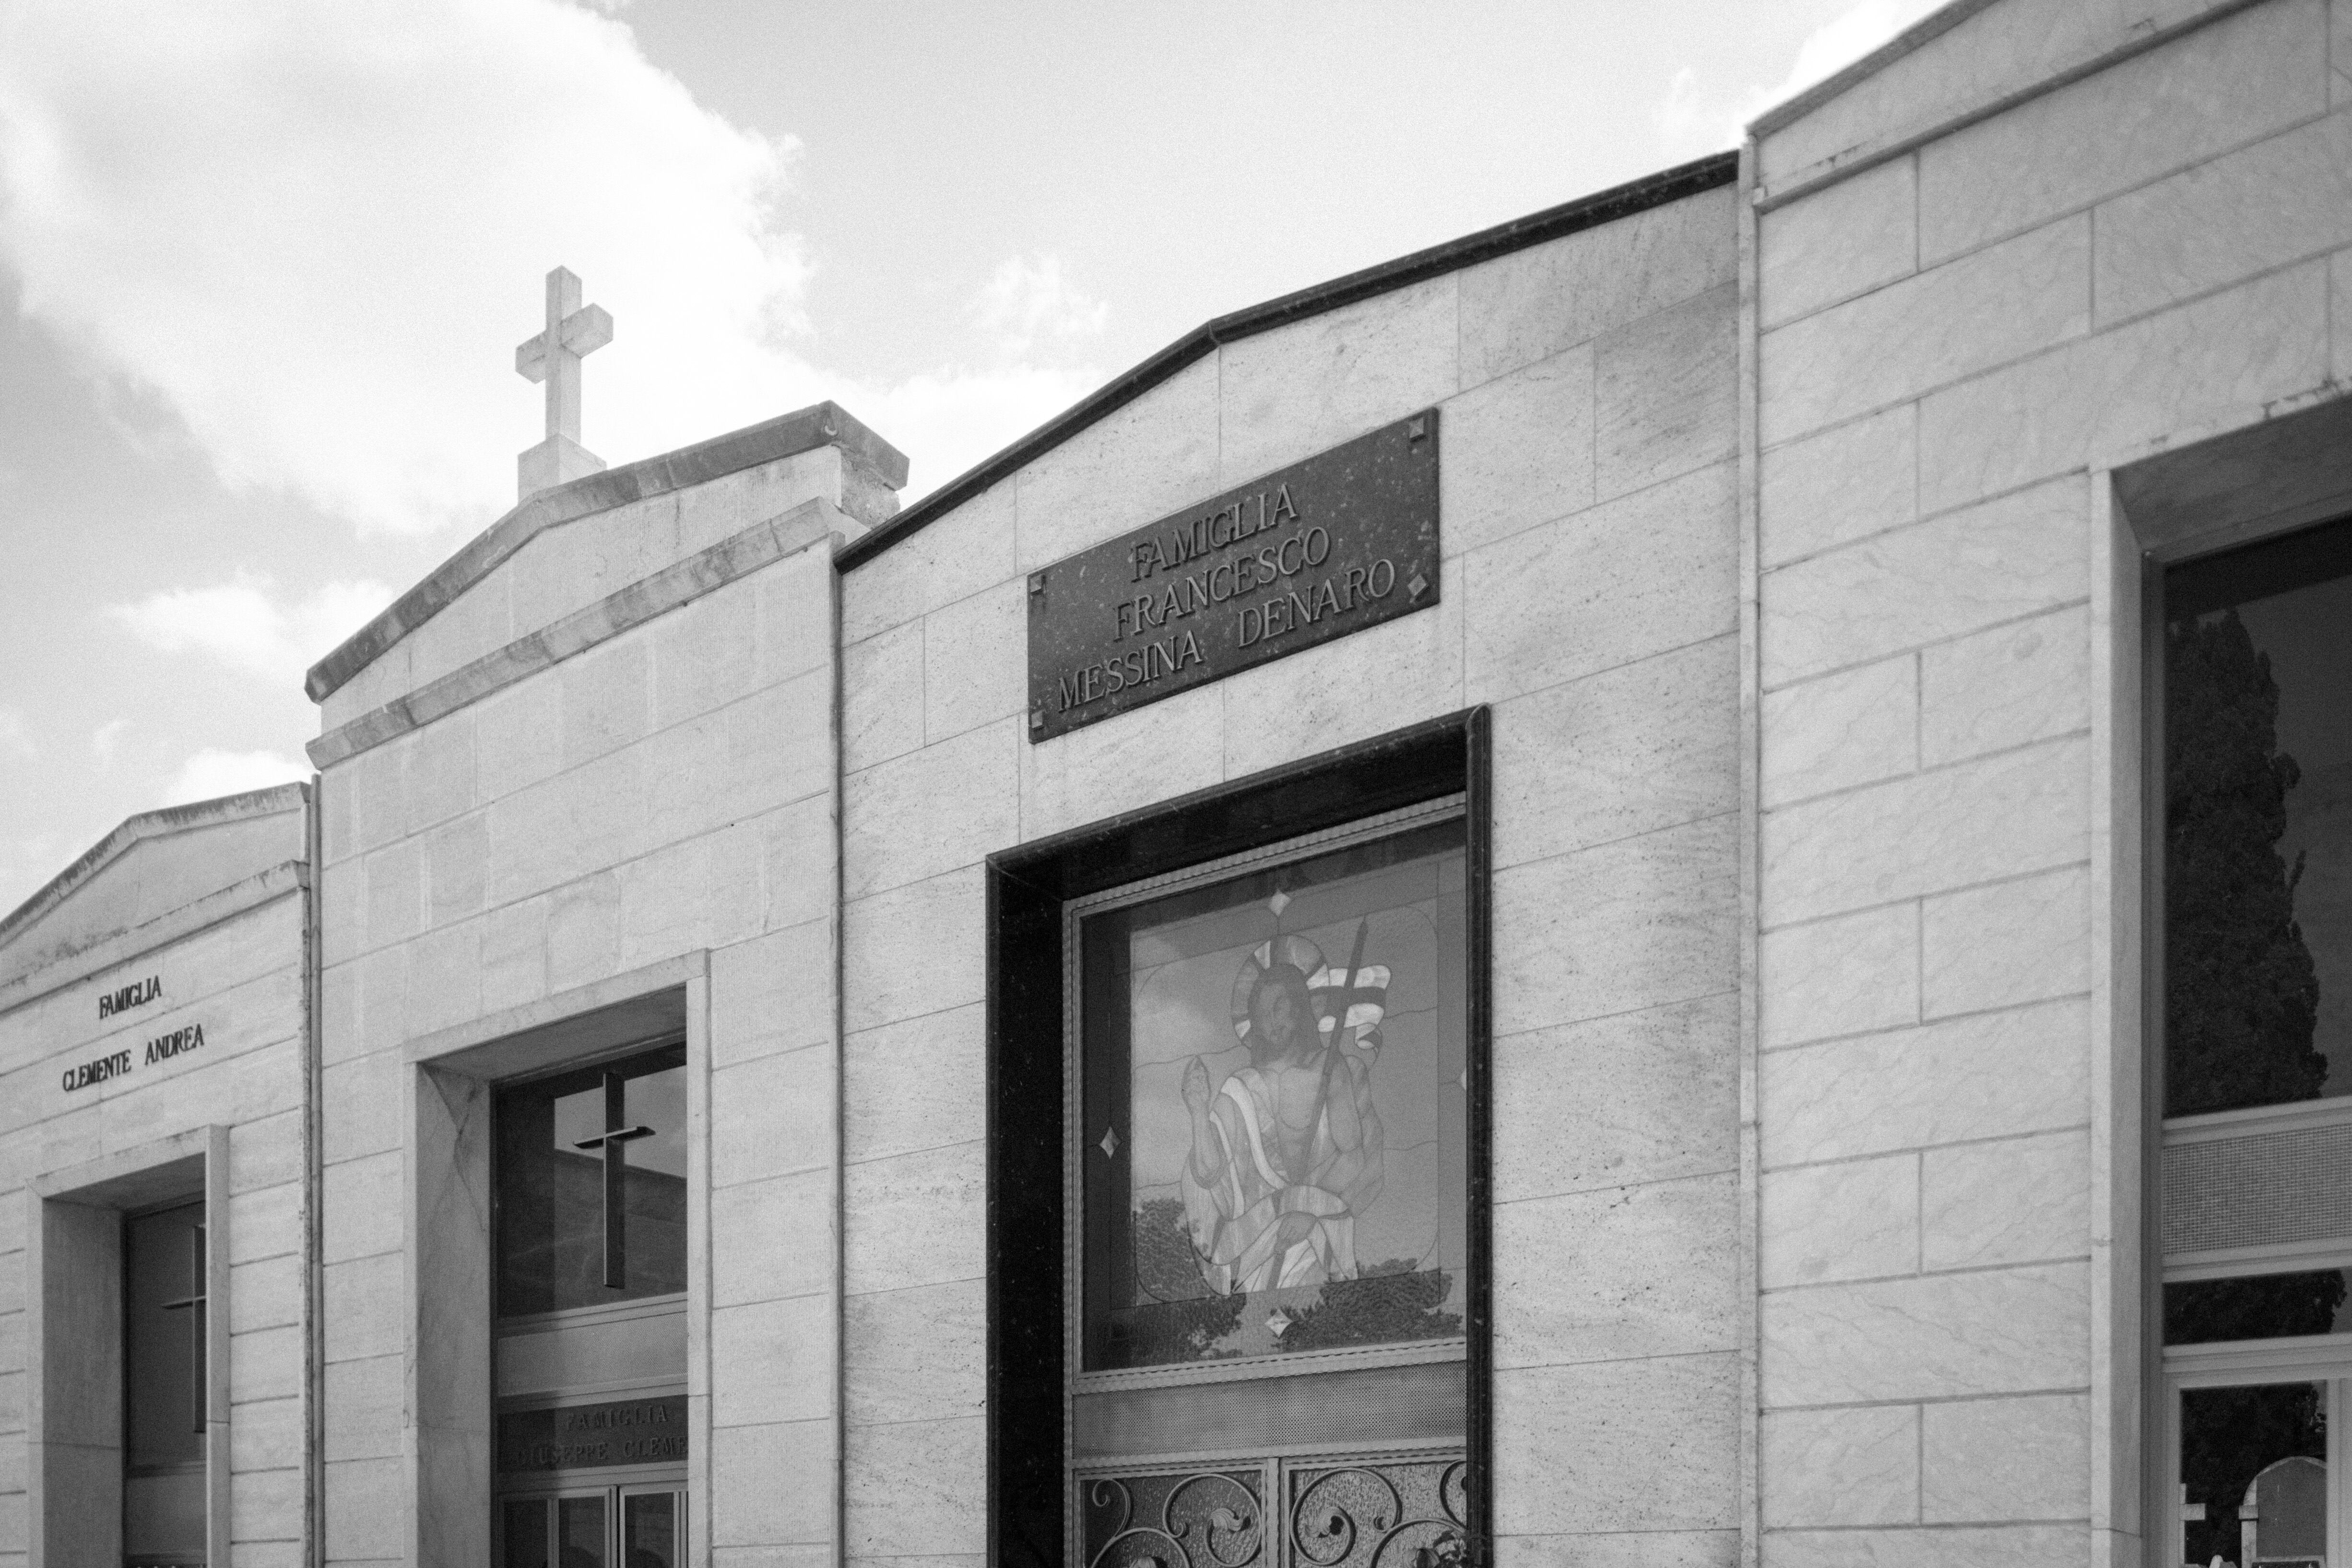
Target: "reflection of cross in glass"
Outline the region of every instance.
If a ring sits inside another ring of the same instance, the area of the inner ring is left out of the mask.
[[[603,1075],[605,1133],[576,1143],[577,1149],[602,1149],[604,1172],[604,1284],[610,1289],[625,1288],[625,1209],[624,1201],[626,1143],[655,1134],[655,1130],[646,1125],[625,1126],[625,1080],[620,1072],[608,1071]]]
[[[204,1434],[206,1423],[206,1396],[205,1324],[206,1295],[205,1290],[205,1228],[199,1226],[191,1230],[191,1295],[161,1303],[162,1311],[185,1311],[189,1312],[191,1385],[194,1432]]]

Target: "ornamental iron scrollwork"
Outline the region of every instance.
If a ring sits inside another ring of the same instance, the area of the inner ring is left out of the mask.
[[[1265,1532],[1260,1474],[1254,1469],[1239,1471],[1181,1471],[1082,1479],[1085,1550],[1088,1568],[1254,1568],[1264,1561]]]
[[[1461,1458],[1433,1458],[1396,1461],[1341,1463],[1297,1467],[1287,1471],[1289,1557],[1304,1568],[1455,1568],[1468,1561],[1465,1521],[1466,1465]]]

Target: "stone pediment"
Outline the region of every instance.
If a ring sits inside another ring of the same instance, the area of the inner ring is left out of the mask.
[[[306,858],[305,784],[289,784],[154,810],[129,818],[0,923],[0,995],[39,970],[58,965],[251,879]]]

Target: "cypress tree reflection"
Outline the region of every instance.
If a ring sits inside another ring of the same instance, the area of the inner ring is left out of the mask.
[[[2174,1116],[2310,1099],[2322,1093],[2327,1061],[2314,1047],[2318,992],[2313,960],[2293,911],[2301,862],[2289,869],[2275,847],[2285,829],[2285,797],[2301,778],[2297,764],[2276,745],[2279,692],[2267,654],[2259,653],[2234,609],[2173,623],[2168,630],[2166,916],[2167,1041],[2166,1115]]]

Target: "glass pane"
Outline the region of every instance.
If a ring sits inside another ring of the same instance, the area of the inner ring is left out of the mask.
[[[624,1515],[622,1568],[677,1568],[682,1496],[676,1493],[629,1494],[623,1499]]]
[[[1454,1337],[1462,1333],[1465,1215],[1465,856],[1457,821],[1088,917],[1082,933],[1084,1124],[1076,1131],[1085,1183],[1086,1366],[1109,1368]]]
[[[129,1218],[124,1224],[125,1427],[128,1467],[133,1474],[201,1466],[204,1458],[204,1205],[200,1202],[162,1212]],[[171,1542],[152,1545],[127,1541],[127,1552],[176,1550],[185,1538],[203,1549],[202,1490],[198,1486],[193,1523],[142,1518],[137,1528],[173,1531]]]
[[[2184,1563],[2309,1564],[2318,1568],[2326,1555],[2326,1385],[2320,1381],[2186,1390],[2180,1392],[2179,1559]]]
[[[550,1501],[543,1499],[508,1500],[502,1511],[502,1568],[550,1568]]]
[[[685,1074],[682,1047],[669,1047],[637,1058],[500,1092],[498,1119],[499,1309],[504,1316],[549,1312],[679,1291],[685,1288]],[[619,1263],[618,1283],[607,1283],[609,1260]]]
[[[205,1561],[205,1477],[201,1464],[167,1471],[125,1475],[123,1497],[124,1549],[127,1568],[201,1568]]]
[[[2167,574],[2166,710],[2167,1114],[2179,1115],[2352,1093],[2352,522],[2343,522],[2178,568]]]
[[[606,1497],[600,1496],[560,1498],[556,1502],[558,1546],[557,1568],[607,1568]]]
[[[2347,1312],[2347,1299],[2352,1297],[2352,1270],[2325,1270],[2170,1284],[2164,1286],[2164,1343],[2180,1345],[2352,1332],[2352,1312]]]

